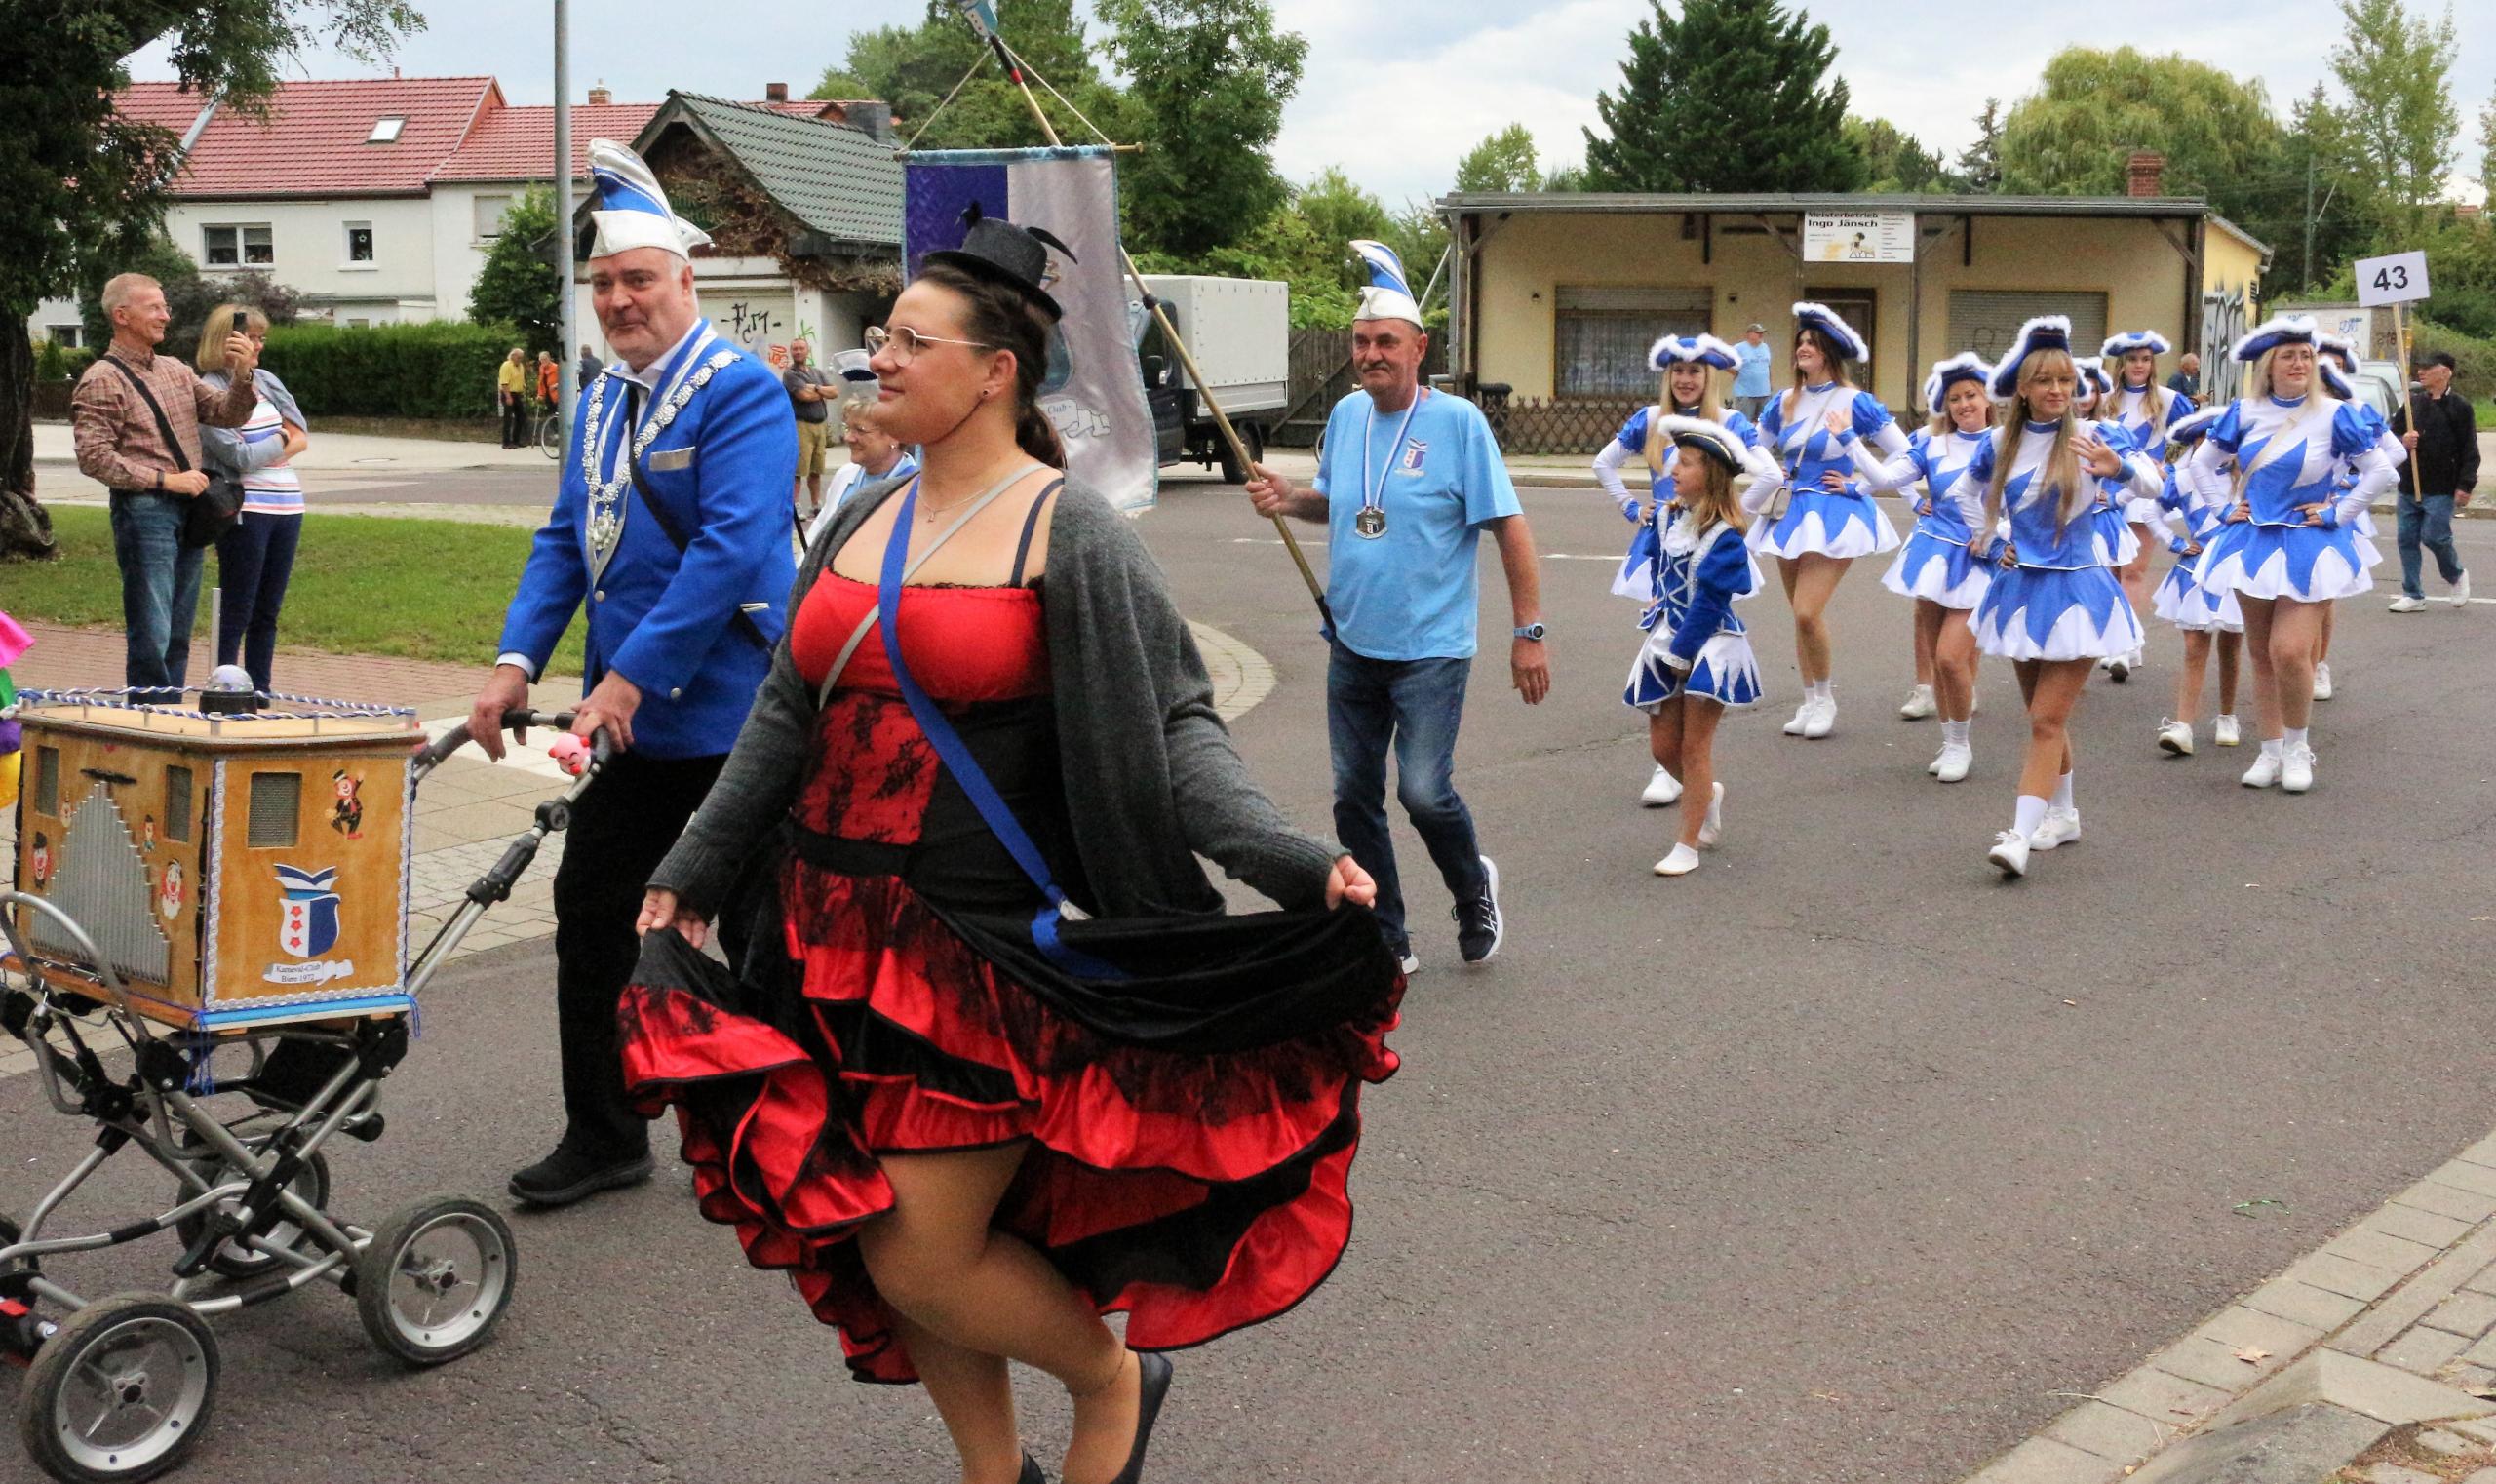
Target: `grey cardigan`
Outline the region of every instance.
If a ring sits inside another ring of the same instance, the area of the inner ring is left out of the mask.
[[[238,430],[204,426],[200,429],[204,459],[211,469],[238,480],[254,471],[277,462],[284,454],[284,440],[262,440],[256,445],[246,440]],[[274,405],[282,420],[309,430],[297,402],[274,373],[257,368],[254,373],[254,386],[260,398]],[[203,373],[201,380],[221,392],[230,385],[230,375],[224,371]]]
[[[1216,709],[1203,661],[1158,567],[1128,522],[1092,489],[1070,483],[1058,497],[1046,550],[1044,618],[1066,798],[1075,848],[1091,899],[1077,904],[1104,918],[1220,914],[1224,901],[1195,859],[1200,854],[1288,909],[1320,906],[1338,847],[1291,829],[1250,778]],[[775,647],[770,670],[716,784],[649,882],[698,911],[715,912],[752,852],[768,840],[795,801],[811,738],[817,704],[794,666],[785,635]],[[906,481],[897,477],[860,488],[807,552],[787,605],[792,619],[828,561]]]

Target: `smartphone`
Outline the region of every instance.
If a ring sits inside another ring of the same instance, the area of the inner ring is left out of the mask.
[[[234,334],[245,334],[248,321],[248,312],[243,310],[236,310],[232,316],[230,332]]]

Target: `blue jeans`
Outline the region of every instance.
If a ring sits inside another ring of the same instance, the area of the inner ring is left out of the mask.
[[[2435,553],[2439,574],[2448,585],[2457,581],[2464,571],[2451,531],[2454,497],[2451,493],[2418,496],[2405,493],[2398,495],[2397,510],[2397,544],[2401,565],[2403,593],[2412,598],[2424,598],[2421,582],[2422,547]]]
[[[301,515],[245,511],[237,524],[217,540],[221,596],[216,644],[217,665],[234,664],[239,651],[256,691],[269,692],[277,627],[302,526]]]
[[[1376,917],[1387,940],[1402,950],[1410,941],[1384,804],[1385,763],[1391,744],[1396,761],[1398,798],[1455,898],[1476,896],[1486,885],[1472,817],[1452,784],[1453,757],[1472,662],[1462,657],[1392,661],[1368,658],[1337,643],[1331,646],[1328,680],[1328,711],[1335,799],[1334,815],[1339,841],[1378,882]]]
[[[113,491],[110,496],[109,517],[116,560],[121,575],[126,636],[126,686],[144,692],[134,699],[177,703],[184,683],[205,551],[181,545],[185,504],[180,497],[145,492]]]

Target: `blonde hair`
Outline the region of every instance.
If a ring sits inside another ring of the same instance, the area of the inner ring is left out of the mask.
[[[1711,454],[1694,448],[1691,452],[1703,473],[1699,489],[1692,490],[1676,474],[1672,503],[1680,506],[1696,520],[1701,530],[1721,523],[1740,532],[1747,529],[1749,516],[1734,493],[1733,473]]]
[[[257,308],[235,303],[221,303],[211,311],[203,328],[194,358],[194,365],[201,373],[223,373],[227,369],[225,343],[232,331],[233,317],[239,313],[245,317],[246,332],[265,332],[270,326],[266,315]]]
[[[1953,381],[1942,393],[1930,410],[1927,431],[1930,436],[1936,437],[1958,431],[1956,421],[1946,409],[1951,394],[1961,384],[1977,384],[1980,394],[1983,390],[1982,382],[1967,383]],[[1997,424],[1997,410],[1988,394],[1984,398],[1986,430]]]
[[[2030,422],[2036,420],[2030,398],[2030,385],[2049,369],[2058,366],[2079,384],[2079,370],[2066,350],[2047,349],[2032,353],[2021,364],[2016,390],[1996,437],[1994,466],[1984,499],[1983,529],[1991,529],[2002,514],[2004,492]],[[2035,479],[2045,493],[2060,492],[2056,529],[2065,527],[2095,499],[2095,491],[2084,481],[2073,446],[2078,420],[2067,406],[2052,434],[2052,445]]]
[[[1687,414],[1721,423],[1723,411],[1719,371],[1702,362],[1673,362],[1662,373],[1657,413],[1650,417],[1643,453],[1652,475],[1661,476],[1664,466],[1664,449],[1671,445],[1660,429],[1663,416],[1683,414],[1671,392],[1671,377],[1674,370],[1686,365],[1697,368],[1703,375],[1702,387],[1696,412]]]
[[[2305,345],[2313,351],[2316,365],[2308,385],[2306,395],[2328,402],[2336,402],[2323,377],[2320,370],[2323,354],[2320,347],[2301,341],[2292,341],[2274,346],[2257,358],[2247,378],[2244,395],[2248,400],[2273,396],[2273,366],[2276,356],[2289,344]]]

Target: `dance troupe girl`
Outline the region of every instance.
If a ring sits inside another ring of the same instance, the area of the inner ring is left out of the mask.
[[[2286,316],[2268,321],[2236,342],[2234,356],[2251,367],[2244,395],[2227,408],[2192,456],[2203,482],[2215,481],[2228,461],[2234,462],[2221,527],[2204,548],[2195,582],[2215,601],[2232,596],[2240,606],[2251,660],[2262,751],[2241,781],[2301,794],[2313,786],[2316,759],[2308,736],[2315,658],[2326,605],[2369,590],[2379,553],[2357,533],[2357,516],[2396,479],[2396,467],[2360,408],[2330,395],[2318,369],[2318,327],[2310,317]]]
[[[2349,405],[2376,431],[2378,446],[2397,468],[2407,460],[2407,449],[2394,436],[2384,415],[2358,396],[2353,379],[2357,373],[2356,344],[2343,337],[2322,333],[2318,335],[2319,371],[2329,394]],[[2328,661],[2338,604],[2323,606],[2317,648],[2312,691],[2315,701],[2330,700],[2334,694],[2334,682]],[[2361,547],[2379,559],[2371,509],[2360,509],[2353,523]],[[2354,480],[2354,473],[2345,469],[2339,478],[2345,486]]]
[[[1673,446],[1662,425],[1671,417],[1696,418],[1722,425],[1736,436],[1754,490],[1764,499],[1781,474],[1776,460],[1761,449],[1758,431],[1740,412],[1724,407],[1721,373],[1735,371],[1739,363],[1732,346],[1714,336],[1704,334],[1661,337],[1651,348],[1647,365],[1662,376],[1658,404],[1637,410],[1596,456],[1592,468],[1597,482],[1616,501],[1625,518],[1638,527],[1612,592],[1638,602],[1642,610],[1641,628],[1648,627],[1657,598],[1660,540],[1675,484]],[[1681,797],[1684,783],[1661,762],[1661,754],[1640,799],[1649,806],[1669,805]],[[1620,471],[1633,456],[1642,457],[1650,473],[1650,501],[1643,502],[1625,487]]]
[[[2162,719],[2156,740],[2159,747],[2170,756],[2189,757],[2195,752],[2195,721],[2213,650],[2218,660],[2219,711],[2213,722],[2213,741],[2220,746],[2240,746],[2241,726],[2237,712],[2242,631],[2242,616],[2232,593],[2213,597],[2195,582],[2196,567],[2224,522],[2230,500],[2224,472],[2213,481],[2193,461],[2191,454],[2224,410],[2210,407],[2170,422],[2167,432],[2182,453],[2168,468],[2158,509],[2169,548],[2178,558],[2153,598],[2153,612],[2178,629],[2183,638],[2183,662],[2176,679],[2174,715]]]
[[[2081,373],[2070,352],[2070,323],[2063,315],[2029,320],[1990,381],[1994,397],[2009,402],[2003,427],[1982,442],[1964,476],[1985,491],[1973,544],[1982,557],[2000,567],[1976,609],[1973,627],[1979,650],[2010,659],[2030,716],[2031,735],[2020,777],[2012,828],[1999,833],[1987,858],[2008,878],[2024,877],[2033,853],[2081,839],[2069,723],[2092,664],[2107,655],[2130,653],[2142,644],[2141,628],[2113,571],[2119,560],[2115,522],[2125,490],[2156,492],[2162,488],[2153,462],[2131,450],[2122,430],[2108,422],[2082,422],[2072,410]],[[1995,530],[1997,518],[2007,512],[2010,533],[2006,541]]]
[[[1989,442],[1994,410],[1987,384],[1994,370],[1970,351],[1933,365],[1924,390],[1931,421],[1909,439],[1906,451],[1884,463],[1849,428],[1839,435],[1870,490],[1886,492],[1921,482],[1926,492],[1916,503],[1917,523],[1883,581],[1886,588],[1914,600],[1917,673],[1931,675],[1901,709],[1901,715],[1914,720],[1938,710],[1943,719],[1944,745],[1927,770],[1944,783],[1962,781],[1972,764],[1970,729],[1977,652],[1969,618],[1991,584],[1991,572],[1970,548],[1982,508],[1983,487],[1963,477],[1979,449]]]
[[[2098,366],[2111,369],[2111,385],[2087,414],[2122,428],[2134,448],[2153,460],[2161,460],[2172,437],[2175,421],[2195,410],[2189,401],[2156,381],[2157,360],[2172,349],[2168,341],[2154,331],[2142,330],[2115,334],[2102,343]],[[2123,515],[2136,549],[2117,573],[2137,617],[2152,611],[2150,571],[2156,539],[2152,528],[2162,525],[2157,499],[2126,500]],[[2111,679],[2121,683],[2142,664],[2143,654],[2112,656],[2104,663]]]
[[[1744,490],[1744,504],[1755,513],[1766,510],[1779,487],[1788,492],[1783,510],[1755,523],[1748,538],[1752,550],[1773,555],[1793,612],[1798,665],[1806,691],[1801,705],[1784,733],[1817,739],[1830,735],[1836,716],[1826,606],[1853,558],[1897,549],[1900,540],[1875,499],[1853,478],[1853,460],[1839,437],[1843,429],[1871,444],[1883,460],[1893,459],[1907,448],[1907,440],[1878,398],[1852,385],[1847,366],[1868,358],[1868,346],[1859,333],[1825,305],[1801,301],[1791,307],[1797,326],[1793,351],[1794,386],[1772,402],[1762,417],[1761,437],[1784,467],[1779,485]]]
[[[1178,1349],[1281,1314],[1313,1291],[1344,1254],[1362,1084],[1386,1077],[1401,974],[1368,911],[1375,883],[1336,845],[1292,831],[1250,780],[1214,708],[1204,667],[1159,570],[1127,522],[1099,493],[1063,479],[1060,440],[1037,405],[1061,312],[1041,284],[1055,245],[993,217],[973,223],[960,251],[934,252],[875,332],[879,430],[923,449],[922,474],[860,488],[808,550],[769,676],[715,788],[650,883],[643,959],[618,1010],[628,1081],[649,1109],[674,1102],[701,1213],[733,1228],[755,1266],[788,1270],[860,1381],[922,1384],[959,1452],[963,1484],[1035,1484],[1044,1477],[1020,1441],[1008,1360],[1048,1373],[1073,1399],[1065,1484],[1137,1484]],[[724,989],[697,948],[732,881],[776,840],[779,890],[755,938],[786,948]],[[1199,851],[1289,911],[1232,918],[1196,862]],[[1101,1315],[1127,1312],[1123,1342]]]

